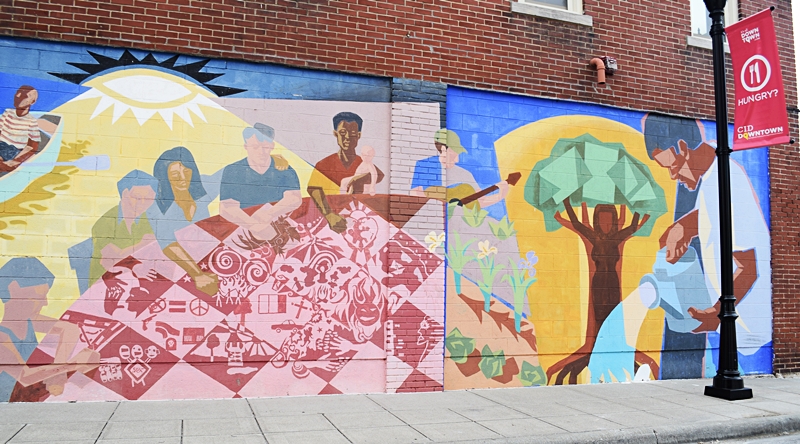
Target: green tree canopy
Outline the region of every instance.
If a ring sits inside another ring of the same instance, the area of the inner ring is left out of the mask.
[[[543,213],[547,231],[555,231],[563,226],[554,218],[555,212],[564,210],[564,200],[568,198],[572,206],[580,206],[583,201],[592,208],[599,204],[625,205],[631,213],[636,212],[643,216],[649,214],[649,221],[635,234],[639,236],[649,236],[656,219],[667,212],[664,191],[653,178],[648,167],[630,154],[621,143],[603,143],[588,133],[573,139],[562,138],[554,145],[549,158],[539,161],[534,167],[525,186],[524,195],[525,200]]]

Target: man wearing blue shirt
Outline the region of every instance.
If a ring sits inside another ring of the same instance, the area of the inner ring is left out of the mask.
[[[275,234],[270,223],[280,216],[288,213],[299,207],[302,199],[298,177],[295,171],[282,157],[270,155],[274,148],[274,128],[256,122],[255,127],[248,127],[243,131],[244,147],[247,153],[247,157],[225,167],[222,175],[220,189],[220,216],[250,231],[263,239],[271,239]],[[243,209],[259,205],[265,205],[250,216]]]
[[[416,162],[413,174],[410,194],[414,196],[444,198],[448,201],[452,198],[463,198],[480,190],[471,172],[456,164],[459,159],[459,155],[466,152],[455,131],[446,129],[438,129],[434,136],[434,144],[439,154],[421,159]],[[503,180],[496,184],[499,191],[482,197],[476,201],[483,208],[487,207],[500,201],[508,194],[509,184]],[[465,189],[470,191],[464,194]]]

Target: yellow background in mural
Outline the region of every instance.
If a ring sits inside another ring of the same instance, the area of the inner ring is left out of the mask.
[[[80,295],[74,271],[70,268],[68,248],[91,237],[91,229],[99,217],[120,202],[116,182],[135,168],[152,174],[155,161],[163,152],[176,146],[185,146],[192,152],[202,174],[209,175],[246,156],[241,133],[248,123],[211,101],[214,95],[195,83],[173,75],[150,69],[126,69],[100,76],[83,84],[93,89],[51,111],[63,117],[63,141],[59,161],[72,161],[82,156],[106,155],[111,158],[110,169],[103,171],[89,171],[68,167],[56,167],[52,172],[35,181],[18,196],[4,203],[0,219],[0,254],[5,258],[27,256],[38,257],[57,277],[49,294],[49,304],[41,313],[58,318]],[[313,167],[277,143],[273,154],[282,154],[297,172],[303,192]],[[212,215],[219,213],[217,200],[209,208]],[[136,91],[149,91],[139,96]],[[159,85],[154,94],[152,85]]]
[[[628,126],[612,120],[592,116],[572,115],[545,119],[527,125],[509,133],[495,142],[501,178],[515,171],[522,173],[521,186],[511,187],[506,200],[509,217],[515,224],[520,252],[523,257],[527,251],[535,251],[539,258],[537,269],[538,282],[528,291],[531,313],[530,318],[535,325],[540,362],[545,369],[584,344],[588,305],[589,277],[588,262],[583,243],[575,233],[564,228],[546,233],[542,213],[524,200],[524,189],[531,171],[537,162],[548,157],[555,143],[562,138],[574,138],[588,133],[605,143],[622,143],[628,152],[649,167],[654,178],[664,189],[668,211],[656,221],[651,235],[647,237],[635,236],[624,245],[622,265],[622,298],[626,297],[637,288],[641,277],[652,270],[660,236],[673,220],[676,185],[670,178],[667,171],[648,158],[642,133]],[[648,352],[658,363],[662,345],[663,327],[663,310],[659,308],[649,312],[638,338],[637,349]],[[629,212],[627,222],[633,216]]]

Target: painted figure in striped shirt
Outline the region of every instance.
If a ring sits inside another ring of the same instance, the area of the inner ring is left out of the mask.
[[[23,85],[17,91],[14,97],[14,109],[7,109],[0,117],[0,158],[7,167],[14,167],[26,158],[28,153],[37,151],[40,141],[37,119],[29,114],[31,106],[38,100],[38,91],[31,86]]]

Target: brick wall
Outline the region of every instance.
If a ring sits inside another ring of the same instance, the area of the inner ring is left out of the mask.
[[[408,196],[416,159],[432,155],[432,136],[439,128],[440,109],[438,103],[421,103],[397,102],[392,104],[390,199],[390,213],[393,218],[408,220],[403,226],[403,230],[416,239],[425,239],[430,232],[441,233],[445,232],[443,206],[435,201],[430,201],[426,198]],[[414,371],[397,356],[392,347],[387,347],[387,392],[430,391],[442,391],[444,384],[444,371],[441,359],[444,353],[443,327],[434,332],[436,343],[433,349]],[[433,318],[432,322],[444,326],[445,322],[444,291],[444,265],[435,270],[432,281],[436,283],[417,290],[413,296],[416,306],[424,309]],[[413,323],[415,309],[407,309],[402,305],[388,317],[392,322],[392,336],[397,329],[411,329],[411,335],[417,334],[418,323]],[[387,263],[391,264],[404,253],[390,244]],[[422,94],[420,82],[408,82],[406,93]],[[400,100],[402,94],[393,87],[393,100]],[[401,279],[394,278],[393,285],[406,285]],[[405,98],[422,100],[422,96]]]
[[[9,35],[178,52],[414,79],[674,113],[694,117],[710,117],[713,111],[711,52],[686,46],[686,36],[690,33],[689,0],[671,1],[584,0],[584,10],[595,19],[593,28],[511,12],[510,0],[445,0],[434,2],[415,0],[358,0],[310,1],[270,0],[259,2],[229,0],[215,1],[173,0],[161,2],[138,0],[91,1],[45,0],[14,0],[1,7],[0,32]],[[778,28],[784,30],[782,40],[785,72],[793,73],[790,1],[740,0],[743,15],[776,4]],[[601,55],[616,56],[621,68],[605,88],[596,89],[594,75],[587,65],[590,58]],[[789,102],[796,103],[794,81],[787,89]]]

